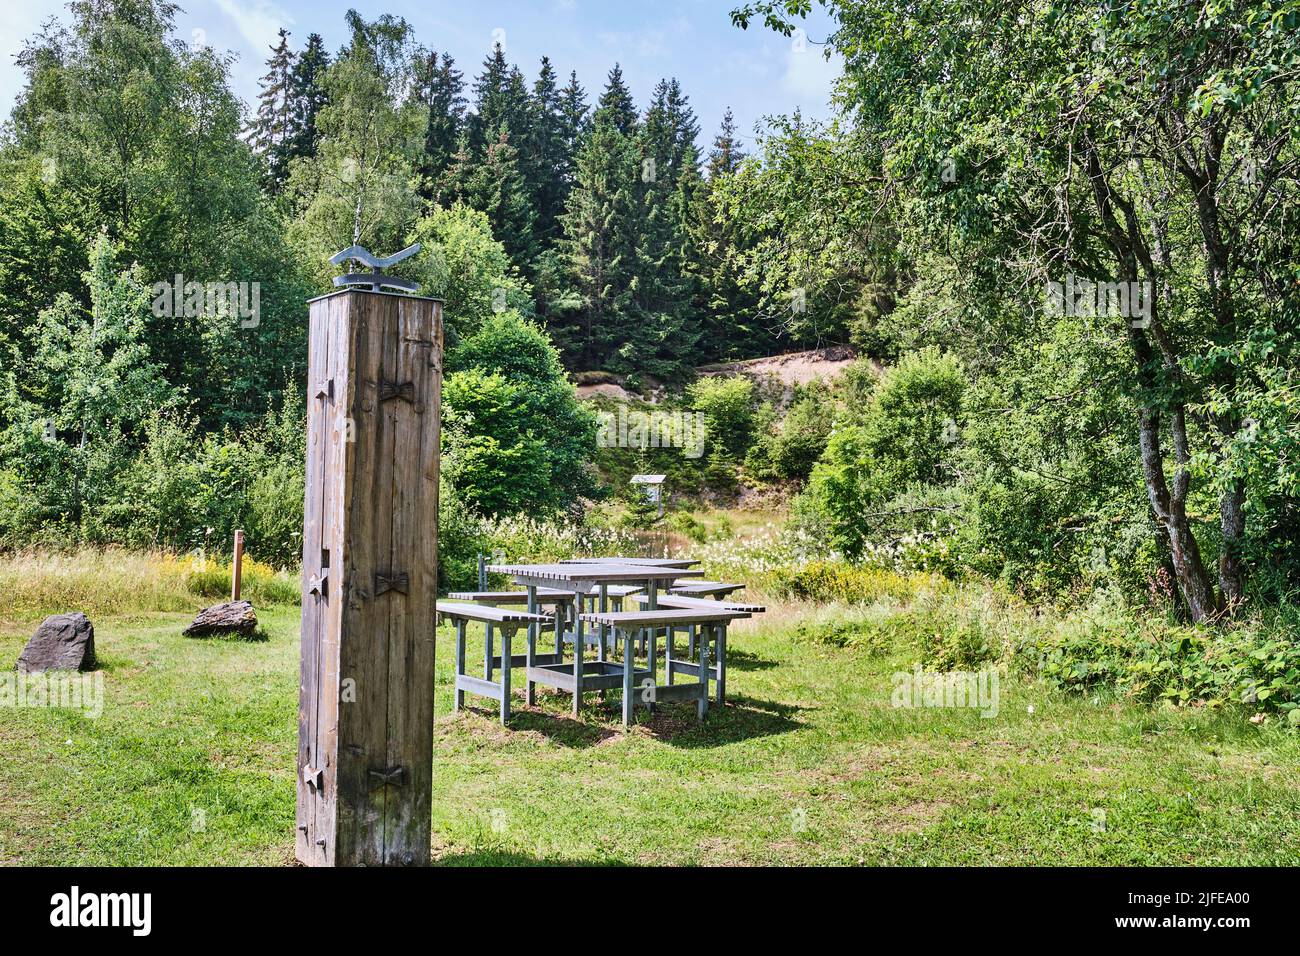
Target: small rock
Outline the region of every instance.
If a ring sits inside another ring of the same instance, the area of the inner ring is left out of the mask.
[[[18,659],[17,670],[24,673],[38,673],[49,670],[68,670],[89,671],[96,667],[93,626],[83,612],[50,615],[41,623]]]
[[[258,622],[250,602],[243,600],[218,604],[201,610],[192,623],[183,633],[187,636],[202,637],[217,635],[237,635],[247,638],[253,636],[257,629]]]

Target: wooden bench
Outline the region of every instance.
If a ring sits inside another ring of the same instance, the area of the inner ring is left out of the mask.
[[[452,621],[455,627],[455,675],[454,710],[459,711],[464,707],[464,693],[468,692],[500,701],[500,721],[505,726],[510,718],[511,672],[512,667],[527,667],[541,660],[552,663],[558,660],[559,655],[512,655],[511,640],[520,627],[529,627],[530,633],[555,624],[552,616],[465,602],[439,600],[435,608],[440,619]],[[465,628],[469,620],[485,624],[484,678],[470,677],[465,670]],[[501,633],[501,656],[494,656],[493,644],[494,629]],[[493,672],[500,669],[501,682],[493,682]]]
[[[694,580],[676,581],[668,590],[671,595],[702,597],[710,596],[719,597],[725,597],[738,590],[744,589],[745,585],[722,582]]]
[[[528,600],[527,590],[504,590],[502,591],[480,591],[450,592],[447,597],[455,601],[465,601],[490,605],[507,604],[526,604]],[[543,605],[572,604],[574,599],[573,593],[549,588],[537,588],[537,603]]]
[[[621,639],[623,654],[621,666],[613,661],[588,662],[593,674],[592,678],[583,677],[583,688],[600,689],[622,687],[622,719],[625,727],[630,725],[638,697],[650,707],[659,702],[671,700],[696,700],[699,719],[703,720],[708,708],[710,668],[708,639],[698,641],[699,659],[693,666],[697,681],[687,684],[656,685],[656,635],[661,628],[668,632],[667,670],[672,671],[671,635],[677,627],[691,626],[709,629],[715,632],[717,645],[725,651],[725,628],[730,621],[747,616],[744,612],[728,610],[716,604],[713,608],[685,609],[669,608],[637,611],[599,612],[582,615],[580,619],[591,624],[612,629],[617,641]],[[573,675],[556,674],[554,668],[540,666],[529,670],[529,679],[544,683],[567,677],[569,690],[574,686]],[[647,668],[636,668],[633,647],[635,638],[648,635]]]
[[[756,604],[682,596],[671,594],[657,597],[657,605],[661,608],[704,610],[723,609],[737,612],[738,618],[749,618],[752,614],[765,612],[765,606]],[[697,626],[688,624],[688,658],[684,660],[673,658],[673,634],[670,628],[666,636],[665,665],[666,679],[671,685],[678,673],[698,677],[698,665],[694,663],[696,656]],[[725,627],[720,634],[715,630],[714,635],[721,638],[710,656],[711,664],[709,675],[716,685],[715,701],[720,705],[725,704],[726,686],[726,640]],[[634,599],[644,605],[648,602],[648,597],[638,596]]]

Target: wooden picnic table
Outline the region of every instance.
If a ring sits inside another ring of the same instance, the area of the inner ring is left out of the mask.
[[[608,613],[608,586],[636,584],[645,588],[647,609],[655,609],[659,587],[687,577],[702,577],[703,571],[671,567],[631,563],[627,558],[567,563],[539,564],[495,564],[488,567],[488,571],[507,575],[528,590],[528,612],[538,611],[538,588],[551,588],[572,591],[579,607],[585,596],[593,595],[598,598],[597,613]],[[535,684],[540,683],[573,693],[573,714],[579,714],[585,678],[592,676],[591,689],[603,689],[616,674],[621,685],[624,669],[606,660],[606,624],[601,622],[597,638],[598,660],[585,660],[585,638],[583,617],[577,614],[573,632],[574,660],[572,665],[535,662],[538,631],[536,624],[528,627],[526,678],[526,702],[535,705]],[[562,653],[564,637],[563,627],[555,628],[556,654]],[[624,667],[632,669],[632,661],[624,661]]]

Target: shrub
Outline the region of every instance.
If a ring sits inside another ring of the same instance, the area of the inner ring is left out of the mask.
[[[1059,686],[1084,690],[1105,686],[1139,699],[1222,706],[1236,703],[1259,709],[1296,710],[1300,705],[1300,644],[1295,643],[1296,609],[1286,608],[1268,620],[1255,619],[1231,626],[1184,626],[1151,616],[1137,617],[1111,608],[1063,618],[1051,629],[1034,633],[1019,645],[1018,653],[1034,673]]]
[[[957,442],[965,376],[957,359],[929,348],[908,355],[879,381],[864,412],[851,410],[831,434],[824,453],[811,473],[808,485],[796,507],[796,517],[806,528],[823,530],[834,548],[853,558],[864,553],[878,528],[881,515],[890,512],[885,503],[902,493],[950,483],[955,474],[950,466]]]
[[[752,380],[744,376],[709,376],[695,381],[688,389],[688,398],[692,407],[703,414],[710,444],[713,449],[719,449],[733,460],[743,459],[753,439],[755,416],[755,388]]]
[[[587,463],[595,446],[596,420],[594,413],[579,401],[545,332],[509,311],[486,320],[478,332],[461,343],[448,357],[449,374],[443,385],[444,425],[442,434],[445,475],[472,508],[488,516],[523,512],[551,516],[573,505],[580,497],[592,497],[598,491]]]

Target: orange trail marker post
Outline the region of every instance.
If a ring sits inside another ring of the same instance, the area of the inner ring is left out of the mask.
[[[231,602],[238,601],[240,597],[242,572],[242,562],[244,547],[244,531],[236,530],[234,534],[234,548],[232,570],[232,591]]]

